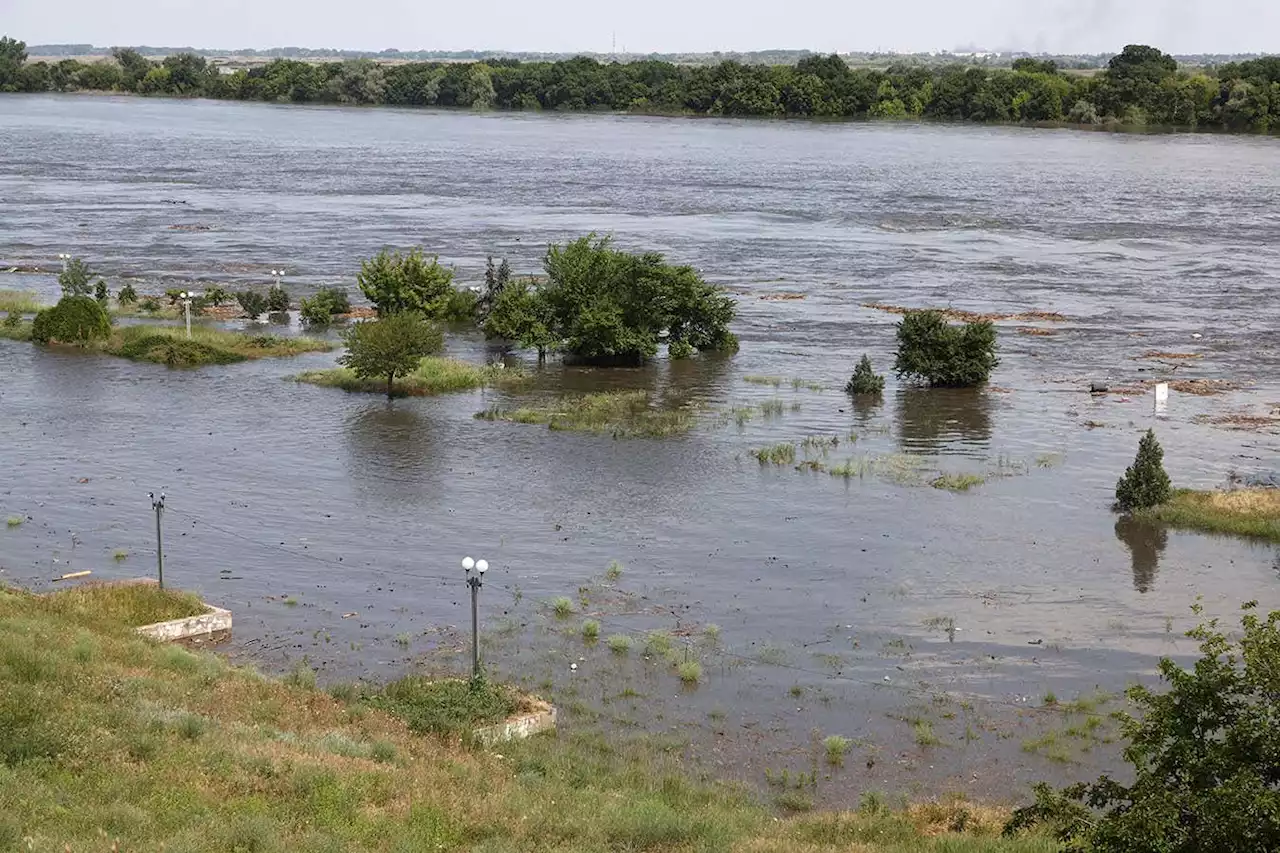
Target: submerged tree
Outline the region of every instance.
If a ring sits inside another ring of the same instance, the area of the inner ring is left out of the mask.
[[[637,363],[655,355],[664,336],[672,358],[688,355],[695,351],[736,351],[738,341],[727,328],[734,315],[734,301],[719,288],[704,281],[692,267],[668,265],[658,253],[631,254],[612,248],[610,240],[592,235],[562,246],[550,246],[544,260],[546,283],[514,282],[504,287],[485,322],[486,334],[537,347],[541,355],[554,347],[580,359],[600,363]]]
[[[439,329],[414,312],[399,312],[376,320],[358,323],[344,333],[343,339],[347,352],[338,359],[339,363],[351,369],[362,379],[385,378],[388,400],[394,396],[394,382],[396,377],[412,373],[424,357],[443,349],[443,336]]]
[[[908,312],[897,327],[898,348],[895,364],[896,375],[929,385],[944,387],[970,387],[986,382],[992,370],[998,365],[996,335],[993,324],[985,319],[956,326],[948,323],[941,311],[928,310]]]
[[[1170,479],[1163,466],[1163,451],[1153,431],[1149,429],[1141,439],[1135,460],[1118,482],[1116,488],[1116,506],[1124,512],[1150,508],[1168,501],[1172,495]]]
[[[414,249],[406,254],[384,250],[373,258],[362,263],[358,281],[361,291],[376,309],[380,317],[407,311],[417,312],[427,319],[440,319],[445,312],[453,292],[453,269],[438,264],[438,256],[425,257],[421,249]]]
[[[62,290],[63,296],[92,296],[95,288],[91,282],[93,272],[81,257],[74,257],[65,262],[63,270],[57,278]]]
[[[875,374],[868,355],[864,354],[847,384],[845,388],[847,393],[855,395],[877,395],[883,392],[885,379],[883,375]]]

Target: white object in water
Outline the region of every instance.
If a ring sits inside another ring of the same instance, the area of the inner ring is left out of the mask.
[[[1156,414],[1164,413],[1167,410],[1169,397],[1169,387],[1168,383],[1158,383],[1154,388],[1155,398],[1154,409]]]

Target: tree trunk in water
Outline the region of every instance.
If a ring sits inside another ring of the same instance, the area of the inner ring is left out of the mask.
[[[387,377],[387,397],[389,400],[393,399],[393,389],[394,373],[389,373]]]

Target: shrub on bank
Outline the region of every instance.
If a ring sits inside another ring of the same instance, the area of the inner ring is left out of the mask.
[[[111,333],[110,317],[100,303],[91,297],[83,296],[65,296],[53,307],[39,312],[34,321],[31,334],[32,340],[41,343],[55,342],[69,344],[85,345],[94,341],[106,339]]]
[[[1118,482],[1116,488],[1116,507],[1125,512],[1148,509],[1167,502],[1172,496],[1170,479],[1163,467],[1163,451],[1152,430],[1148,429],[1141,439],[1135,460]]]
[[[126,284],[117,292],[117,301],[121,306],[135,304],[138,299],[138,295],[132,284]]]
[[[312,298],[303,298],[300,303],[300,317],[304,324],[311,326],[324,326],[329,324],[335,316],[349,313],[351,309],[349,298],[345,291],[337,288],[321,288]]]
[[[289,311],[291,298],[281,284],[275,284],[269,290],[266,297],[266,307],[269,312],[277,313]]]
[[[1280,849],[1280,793],[1274,781],[1280,777],[1280,716],[1276,711],[1276,673],[1280,668],[1280,610],[1263,617],[1255,613],[1256,601],[1244,604],[1239,638],[1228,637],[1215,618],[1186,633],[1199,643],[1201,658],[1188,670],[1169,658],[1161,659],[1158,672],[1169,689],[1161,694],[1145,686],[1130,687],[1126,694],[1139,713],[1121,715],[1125,759],[1133,765],[1133,783],[1127,786],[1107,776],[1058,791],[1043,783],[1035,786],[1035,804],[1015,812],[1006,830],[1007,835],[1041,823],[1055,826],[1070,850],[1088,850],[1097,853],[1134,853],[1138,851],[1209,851],[1235,853]]]
[[[953,326],[947,322],[941,311],[928,310],[908,312],[897,327],[898,350],[895,362],[895,371],[899,377],[938,387],[970,387],[986,382],[992,370],[998,365],[995,327],[990,321],[984,320]]]
[[[268,309],[268,301],[262,294],[255,291],[244,291],[236,294],[237,301],[249,319],[255,320]]]

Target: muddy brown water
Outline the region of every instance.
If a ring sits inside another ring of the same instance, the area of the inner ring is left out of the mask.
[[[677,736],[700,761],[769,790],[764,772],[811,770],[815,732],[857,738],[843,770],[820,769],[819,802],[843,802],[860,788],[961,789],[1016,797],[1031,778],[1067,779],[1118,768],[1114,745],[1061,733],[1071,719],[1031,708],[1149,679],[1160,654],[1190,655],[1188,607],[1198,595],[1216,616],[1249,599],[1280,607],[1280,558],[1270,545],[1120,524],[1107,505],[1143,429],[1155,425],[1176,483],[1204,487],[1277,469],[1278,430],[1231,431],[1198,416],[1269,412],[1280,396],[1276,269],[1280,269],[1280,151],[1274,138],[1142,135],[940,125],[731,121],[314,108],[143,99],[0,96],[0,286],[56,295],[53,274],[3,273],[14,266],[52,269],[59,251],[84,255],[112,281],[154,291],[198,281],[262,287],[281,265],[296,296],[327,284],[353,287],[358,261],[385,246],[425,245],[475,283],[490,252],[532,273],[546,244],[594,230],[694,265],[738,294],[740,354],[626,371],[544,367],[528,393],[639,387],[702,408],[697,429],[666,440],[622,440],[472,419],[474,412],[510,399],[497,391],[388,402],[284,381],[298,370],[332,364],[331,353],[185,372],[0,340],[0,515],[30,518],[0,532],[0,578],[43,588],[67,570],[118,578],[152,571],[155,537],[147,491],[166,491],[166,579],[235,611],[234,657],[280,672],[305,658],[327,681],[388,678],[415,666],[465,667],[468,611],[458,562],[465,553],[492,563],[481,600],[490,665],[560,701],[569,728],[599,725]],[[1003,312],[1059,311],[1065,322],[1000,322],[1001,365],[983,392],[924,391],[889,381],[882,403],[855,405],[839,390],[863,351],[884,371],[892,361],[894,315],[861,307],[869,302]],[[602,619],[602,634],[675,630],[677,654],[704,662],[702,685],[683,689],[667,664],[585,645],[574,635],[584,614]],[[850,479],[758,465],[749,449],[813,435],[841,438],[824,462],[882,459],[877,471]],[[1244,389],[1206,398],[1176,393],[1158,419],[1149,394],[1087,395],[1091,380],[1124,387],[1159,377],[1232,379]],[[927,486],[937,471],[983,473],[989,481],[960,495]],[[499,357],[477,335],[453,334],[450,352],[473,361]],[[725,411],[777,399],[783,414],[736,423]],[[545,605],[563,594],[580,613],[558,621]],[[1147,351],[1202,354],[1186,361],[1140,358]],[[614,584],[603,577],[612,559],[625,567]],[[943,743],[921,746],[926,722]],[[778,388],[745,378],[779,376]]]

